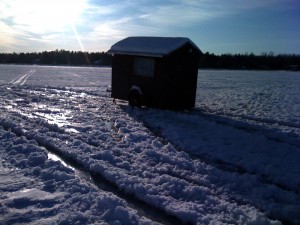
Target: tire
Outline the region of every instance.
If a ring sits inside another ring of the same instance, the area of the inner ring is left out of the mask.
[[[129,105],[133,107],[137,107],[141,108],[141,98],[140,94],[136,91],[132,91],[131,93],[130,91],[129,98]]]

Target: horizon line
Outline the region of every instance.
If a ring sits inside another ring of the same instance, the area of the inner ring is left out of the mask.
[[[247,51],[243,53],[228,53],[230,52],[225,53],[221,53],[217,54],[213,52],[205,51],[207,52],[203,52],[203,55],[208,53],[209,54],[217,56],[228,55],[245,55],[264,56],[274,56],[272,57],[281,56],[300,56],[300,53],[276,53],[276,54],[272,51],[267,52],[263,51],[259,54],[257,54],[253,52],[249,52]],[[109,54],[108,51],[91,51],[73,50],[60,49],[56,49],[54,50],[48,50],[29,52],[0,52],[0,54],[36,54],[46,52],[67,51],[65,52],[75,52],[90,53],[88,54],[95,53],[102,53]]]

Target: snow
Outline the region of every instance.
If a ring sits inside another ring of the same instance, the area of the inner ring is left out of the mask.
[[[128,37],[114,44],[108,52],[115,54],[129,54],[147,56],[152,56],[161,57],[167,55],[186,44],[189,44],[199,51],[200,51],[198,47],[188,38],[180,37]]]
[[[10,132],[1,131],[1,162],[0,166],[1,172],[0,191],[1,189],[1,213],[0,224],[51,224],[55,223],[64,224],[92,224],[96,223],[111,224],[140,224],[138,223],[151,224],[144,218],[138,217],[136,212],[128,207],[124,201],[106,192],[101,192],[91,185],[79,179],[75,176],[74,171],[57,161],[52,161],[47,158],[46,150],[38,146],[36,142],[27,140],[23,137],[18,137]],[[121,209],[122,213],[122,217],[118,216]]]
[[[300,224],[300,172],[299,163],[300,156],[299,123],[299,91],[296,87],[300,82],[299,74],[287,72],[199,71],[196,109],[188,111],[172,111],[147,108],[138,109],[129,107],[126,103],[119,101],[114,105],[105,89],[110,83],[110,68],[55,67],[0,65],[0,157],[0,224],[178,224],[182,223],[203,224]],[[254,93],[269,93],[255,101],[249,101]],[[281,100],[284,107],[275,107],[274,103]]]
[[[243,119],[255,120],[261,122],[283,125],[290,127],[300,128],[300,113],[299,115],[300,105],[299,89],[300,81],[299,72],[275,71],[214,71],[203,71],[199,75],[202,79],[198,79],[198,87],[197,98],[199,99],[197,107],[204,111],[211,111],[215,114],[220,115],[229,115],[243,117]]]

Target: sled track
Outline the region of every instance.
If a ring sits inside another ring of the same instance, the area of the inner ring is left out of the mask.
[[[8,84],[13,85],[18,85],[23,86],[26,82],[28,78],[36,72],[36,69],[33,69],[31,70],[27,73],[19,76],[9,82]]]

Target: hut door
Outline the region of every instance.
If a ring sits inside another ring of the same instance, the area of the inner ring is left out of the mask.
[[[117,57],[115,56],[114,61],[113,59],[112,79],[112,97],[121,99],[126,100],[128,100],[128,92],[129,92],[131,69],[130,62],[128,62],[128,58],[127,58],[123,56]]]

